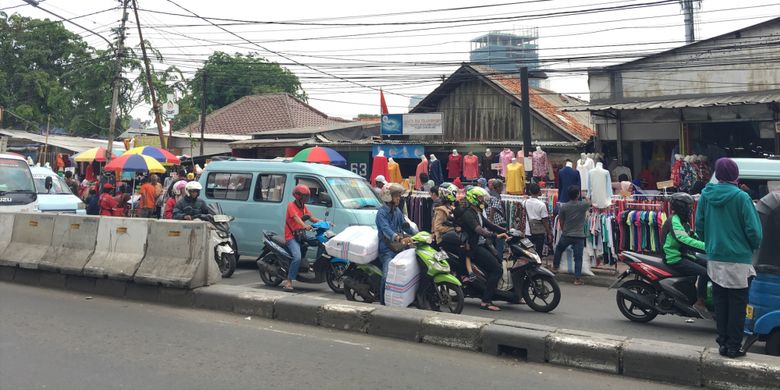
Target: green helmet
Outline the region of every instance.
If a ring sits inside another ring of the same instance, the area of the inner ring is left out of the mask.
[[[446,199],[450,202],[455,202],[457,197],[458,192],[458,188],[453,184],[449,184],[445,185],[443,184],[439,190],[439,196]]]
[[[468,203],[474,206],[484,209],[486,200],[489,196],[489,194],[484,188],[478,187],[471,187],[466,193],[466,199]]]

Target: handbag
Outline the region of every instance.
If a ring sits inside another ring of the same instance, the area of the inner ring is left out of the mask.
[[[398,241],[390,240],[383,236],[383,238],[387,247],[392,251],[396,253],[398,253],[406,249],[406,247],[402,242]]]
[[[542,220],[538,220],[532,219],[528,216],[527,210],[524,209],[525,214],[530,230],[531,235],[546,234],[546,229]]]

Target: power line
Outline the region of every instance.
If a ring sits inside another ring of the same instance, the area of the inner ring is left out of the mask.
[[[101,35],[73,21],[74,17],[69,19],[61,16],[55,13],[44,8],[40,7],[40,2],[35,0],[22,0],[30,5],[42,11],[52,15],[64,21],[72,24],[86,31],[93,33],[101,38],[111,47],[112,43],[108,39]]]

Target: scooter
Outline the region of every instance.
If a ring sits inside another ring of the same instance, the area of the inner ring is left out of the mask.
[[[507,241],[510,251],[509,259],[513,264],[506,269],[510,273],[512,288],[508,290],[497,289],[493,297],[494,299],[516,304],[524,302],[532,309],[539,312],[549,312],[553,310],[559,305],[561,298],[561,291],[554,274],[543,266],[540,258],[535,251],[533,243],[529,240],[518,230],[512,229],[507,233],[511,236]],[[475,280],[463,282],[463,289],[466,296],[477,298],[481,297],[487,285],[487,276],[477,265],[472,263],[472,269],[476,276]],[[465,270],[465,260],[459,246],[465,242],[466,238],[465,233],[453,233],[446,235],[441,245],[452,259],[458,259],[464,265],[460,268]]]
[[[324,244],[335,235],[331,230],[332,226],[329,221],[320,221],[311,225],[315,230],[315,236],[307,238],[301,245],[301,260],[297,281],[318,284],[324,282],[336,293],[344,293],[342,277],[348,264],[346,260],[329,256],[324,249]],[[287,279],[288,272],[292,259],[283,236],[279,236],[275,232],[263,231],[264,250],[256,261],[261,278],[267,286],[277,286]],[[306,253],[309,247],[318,247],[318,255],[312,265],[306,257]],[[308,220],[306,215],[303,220]]]
[[[209,214],[200,215],[195,218],[208,222],[210,231],[209,239],[214,251],[214,257],[223,278],[230,278],[236,269],[237,259],[236,253],[232,245],[229,223],[234,220],[234,217],[224,214],[221,207],[218,203],[208,204]]]
[[[450,271],[448,255],[442,251],[438,251],[431,246],[432,240],[430,233],[423,231],[411,236],[415,251],[416,257],[421,269],[421,277],[415,296],[414,305],[421,309],[436,311],[447,310],[452,313],[458,314],[462,312],[465,298],[460,282]],[[344,275],[344,293],[347,300],[371,303],[379,301],[379,295],[383,273],[379,260],[366,264],[351,263]]]
[[[609,288],[614,288],[619,285],[616,296],[617,305],[621,313],[631,321],[643,323],[651,321],[659,314],[669,314],[695,318],[704,318],[693,306],[697,299],[697,294],[695,285],[697,276],[682,275],[664,263],[663,259],[628,251],[623,251],[618,256],[619,260],[627,264],[629,268],[623,272]],[[709,312],[713,311],[711,296],[711,289],[708,288],[708,296],[705,303]],[[622,281],[633,274],[632,280]]]

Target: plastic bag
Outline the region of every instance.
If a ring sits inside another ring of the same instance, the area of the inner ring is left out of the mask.
[[[415,300],[415,296],[420,278],[420,268],[416,258],[415,249],[411,248],[403,251],[397,254],[389,263],[385,287],[385,305],[399,307],[407,307]]]

